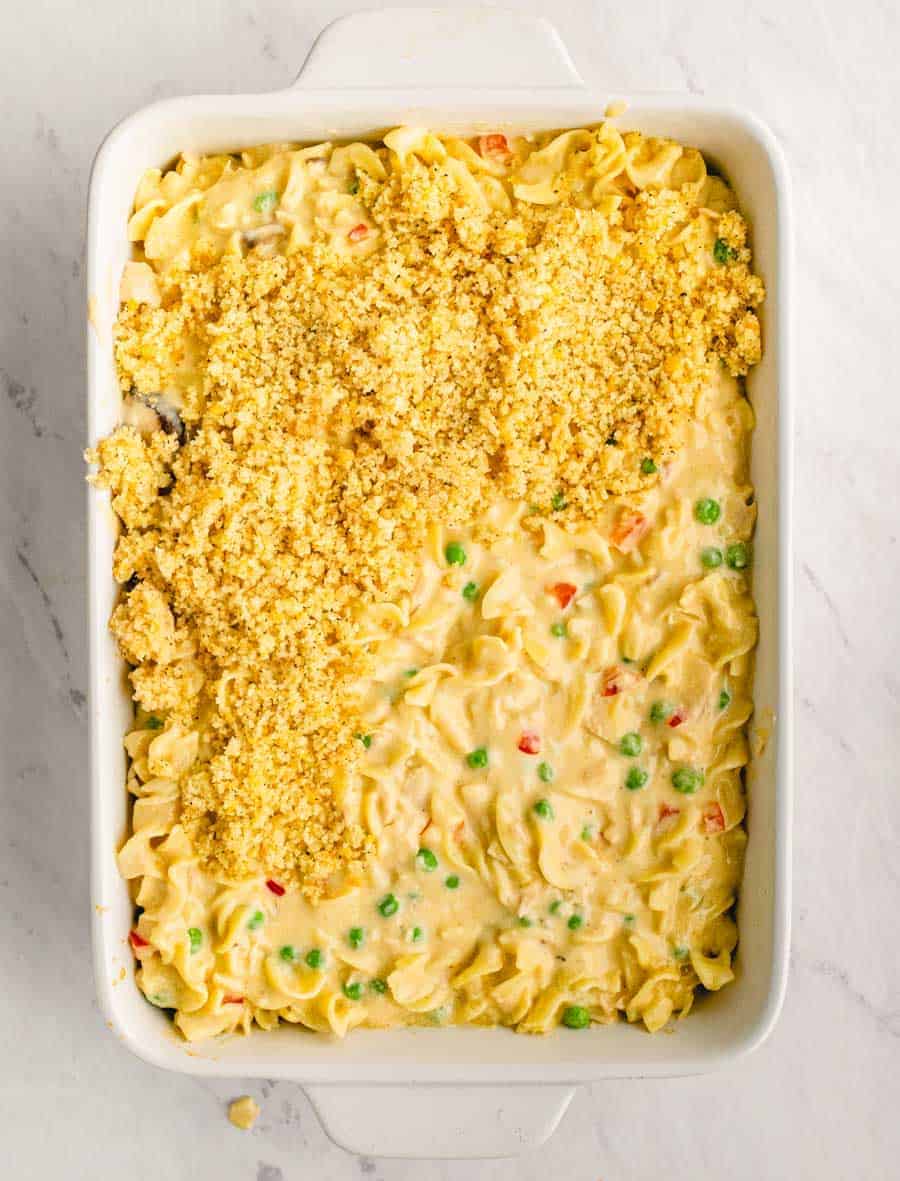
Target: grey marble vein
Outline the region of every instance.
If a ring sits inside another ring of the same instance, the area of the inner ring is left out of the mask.
[[[809,965],[811,971],[834,982],[875,1022],[879,1029],[894,1037],[900,1037],[900,1005],[889,1010],[876,1005],[868,996],[851,982],[849,971],[830,960],[816,960]]]
[[[851,644],[849,636],[843,624],[839,610],[835,602],[822,584],[819,578],[806,562],[802,562],[801,568],[807,580],[825,604],[832,619],[834,628],[844,648],[849,650]]]
[[[20,566],[24,570],[38,595],[43,610],[43,614],[49,624],[56,641],[62,662],[62,677],[70,704],[77,713],[83,712],[86,699],[84,692],[71,684],[71,658],[66,642],[63,628],[50,597],[33,566],[22,549],[16,549],[16,558]]]

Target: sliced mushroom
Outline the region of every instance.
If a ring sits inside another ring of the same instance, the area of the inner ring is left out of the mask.
[[[270,241],[286,233],[286,228],[282,225],[276,222],[260,226],[244,232],[244,239],[248,246],[253,246]]]
[[[122,417],[123,424],[134,428],[142,435],[149,435],[160,429],[161,423],[158,415],[153,407],[137,394],[133,393],[124,398]]]
[[[124,424],[132,426],[143,435],[150,434],[157,430],[176,435],[180,445],[185,441],[186,431],[184,423],[177,408],[162,394],[143,395],[134,390],[124,399],[122,420]]]
[[[179,444],[183,444],[186,437],[186,430],[185,425],[177,408],[161,394],[154,403],[154,408],[158,414],[162,430],[168,434],[173,434],[177,436]]]

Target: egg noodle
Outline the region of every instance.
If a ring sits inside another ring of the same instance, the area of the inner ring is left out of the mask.
[[[732,192],[695,150],[603,125],[531,137],[490,133],[467,141],[399,127],[377,144],[268,145],[235,155],[186,158],[141,180],[129,229],[136,253],[124,271],[115,349],[125,402],[124,424],[88,454],[122,524],[113,570],[124,591],[110,624],[128,664],[137,710],[126,744],[134,809],[119,868],[134,885],[138,917],[131,937],[140,989],[190,1040],[286,1021],[339,1036],[360,1025],[495,1023],[534,1033],[626,1019],[654,1031],[690,1010],[698,986],[715,991],[733,979],[734,905],[741,874],[756,621],[749,580],[755,508],[748,470],[753,413],[740,379],[760,355],[757,307],[763,297]]]

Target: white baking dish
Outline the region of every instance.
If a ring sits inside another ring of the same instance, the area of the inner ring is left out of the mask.
[[[132,713],[120,661],[106,626],[117,593],[110,572],[116,526],[105,493],[89,491],[94,948],[98,994],[110,1027],[135,1054],[156,1065],[197,1075],[287,1078],[306,1083],[329,1132],[343,1145],[372,1154],[497,1156],[539,1143],[551,1133],[578,1082],[625,1076],[676,1076],[711,1070],[757,1046],[772,1028],[784,994],[789,936],[791,761],[789,288],[790,247],[787,175],[781,153],[771,134],[752,117],[693,96],[619,95],[587,90],[551,26],[495,9],[424,11],[394,9],[353,15],[328,27],[319,38],[293,88],[264,95],[190,97],[157,103],[128,118],[109,135],[96,160],[90,189],[88,277],[91,312],[88,347],[90,443],[112,430],[121,413],[111,348],[119,275],[129,252],[125,228],[135,188],[145,167],[164,165],[180,151],[211,152],[267,141],[365,137],[398,123],[412,122],[461,131],[484,128],[547,129],[597,122],[611,98],[629,103],[621,125],[695,144],[729,176],[752,223],[756,263],[768,286],[763,318],[765,356],[748,383],[758,418],[752,466],[760,504],[754,581],[761,623],[756,679],[757,709],[771,709],[777,720],[771,739],[749,771],[749,846],[739,912],[741,938],[735,984],[702,1000],[674,1033],[651,1036],[626,1024],[536,1038],[479,1028],[355,1032],[344,1044],[288,1028],[192,1047],[175,1036],[167,1017],[145,1002],[132,981],[133,965],[127,938],[133,915],[128,889],[117,873],[115,854],[127,827],[122,735]],[[403,1098],[370,1084],[404,1085]]]

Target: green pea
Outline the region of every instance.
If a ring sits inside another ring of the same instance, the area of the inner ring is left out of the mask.
[[[416,925],[412,930],[410,938],[412,942],[421,942],[424,938],[424,932],[422,928]]]
[[[562,906],[562,899],[555,899],[548,905],[548,910],[551,915],[555,915],[558,914]]]
[[[158,730],[163,728],[163,721],[154,715],[152,715],[146,719],[146,727],[152,730]]]
[[[363,985],[359,982],[353,982],[343,984],[342,990],[345,996],[352,1000],[357,1001],[361,999],[363,992]]]
[[[404,678],[411,679],[417,675],[419,671],[418,667],[414,667],[404,670],[403,674]]]
[[[263,925],[265,918],[264,913],[260,910],[256,910],[247,923],[247,928],[250,930],[256,930]]]
[[[377,908],[383,917],[390,917],[397,913],[399,906],[397,898],[390,892],[378,903]]]
[[[358,733],[354,736],[363,745],[365,749],[369,749],[373,743],[372,735]]]
[[[749,564],[749,553],[746,545],[742,541],[728,546],[726,550],[725,560],[728,567],[735,570],[742,570]]]
[[[552,766],[545,762],[538,763],[537,772],[538,776],[541,781],[547,783],[551,782],[554,778],[554,772]]]
[[[629,758],[638,756],[641,752],[643,747],[643,742],[640,734],[636,732],[629,732],[622,737],[619,744],[619,750],[622,755]]]
[[[554,511],[563,511],[567,506],[567,502],[562,491],[558,490],[553,496],[551,502],[551,506]]]
[[[667,703],[662,701],[658,701],[653,703],[649,712],[650,721],[656,724],[666,721],[672,715],[674,707]]]
[[[582,927],[584,922],[583,916],[577,914],[573,914],[568,918],[567,925],[570,930],[575,931]]]
[[[689,948],[685,946],[679,945],[673,948],[672,955],[678,960],[685,960],[689,955]]]
[[[635,791],[644,787],[648,781],[649,775],[647,771],[637,767],[631,767],[628,772],[625,779],[625,788],[630,791]]]
[[[488,753],[486,747],[480,747],[475,749],[467,754],[466,759],[468,766],[473,769],[483,769],[487,767],[488,763]]]
[[[554,809],[549,801],[545,799],[540,799],[534,805],[533,811],[543,820],[550,820],[554,819],[555,815]]]
[[[377,978],[370,981],[369,986],[372,991],[379,995],[384,995],[387,990],[387,985],[384,980]]]
[[[357,949],[363,945],[365,938],[365,933],[363,928],[359,927],[353,927],[349,929],[347,938],[349,943],[353,948]]]
[[[462,591],[462,595],[468,602],[472,603],[476,601],[479,595],[479,589],[478,584],[473,581],[469,581],[464,587]]]
[[[567,624],[561,620],[553,623],[550,627],[550,631],[553,636],[557,638],[565,638],[567,635]]]
[[[188,934],[190,945],[190,951],[192,955],[200,949],[203,939],[202,931],[198,928],[192,927],[188,929]]]
[[[721,515],[721,507],[718,501],[711,498],[703,498],[696,502],[694,508],[694,515],[699,522],[705,525],[711,525],[716,523],[719,519]]]
[[[719,265],[723,265],[737,258],[737,251],[732,247],[722,238],[717,238],[714,243],[713,250],[714,261]]]
[[[562,1024],[568,1028],[578,1030],[588,1028],[591,1020],[589,1012],[584,1006],[567,1006],[562,1015]]]
[[[319,949],[315,948],[309,951],[305,957],[305,961],[308,967],[312,969],[320,969],[324,960],[323,952]]]
[[[284,945],[279,950],[279,957],[286,962],[294,962],[296,958],[296,949],[291,945]]]
[[[704,782],[704,775],[702,771],[690,768],[680,768],[672,774],[671,782],[675,790],[682,794],[694,794]]]
[[[704,568],[711,569],[715,569],[722,565],[723,559],[722,551],[716,547],[705,547],[700,554],[700,561]]]
[[[456,542],[449,542],[445,548],[445,558],[448,565],[455,566],[460,566],[464,565],[467,559],[466,551],[460,543]]]
[[[583,826],[580,836],[583,841],[589,841],[593,839],[593,827],[587,824]]]
[[[273,190],[269,190],[258,193],[253,200],[253,207],[256,212],[265,213],[271,212],[277,206],[279,199],[279,195],[277,191]]]
[[[730,704],[732,700],[732,696],[727,688],[723,688],[719,694],[718,703],[718,709],[721,711],[725,710]]]
[[[438,859],[431,849],[423,847],[418,850],[416,857],[416,861],[419,868],[426,872],[433,872],[438,866]]]
[[[533,926],[533,921],[530,917],[526,916],[520,916],[518,919],[518,925],[523,928],[529,928]]]
[[[459,876],[454,874],[449,876],[445,880],[445,885],[447,889],[454,890],[458,889],[460,885],[460,880]]]
[[[651,475],[657,472],[657,466],[652,458],[648,457],[641,462],[641,472],[646,475]]]

